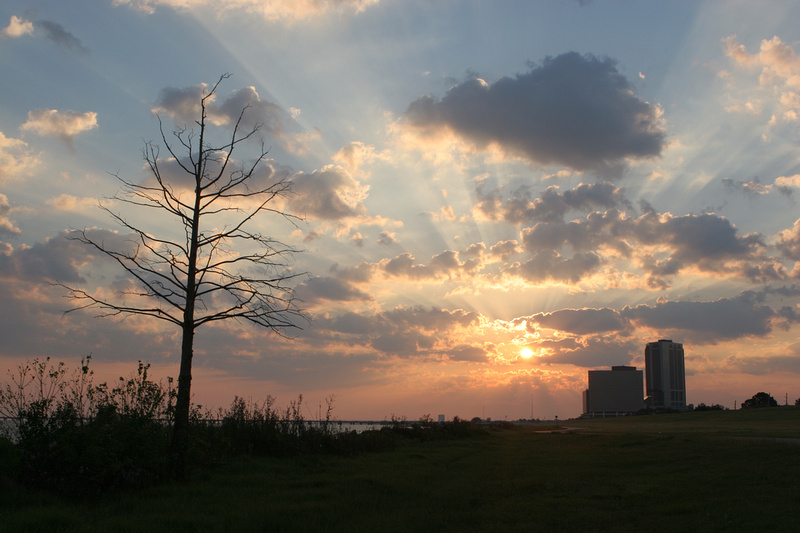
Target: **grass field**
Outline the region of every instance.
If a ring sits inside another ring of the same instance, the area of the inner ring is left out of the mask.
[[[0,509],[0,528],[5,531],[279,532],[376,531],[380,533],[442,531],[491,532],[528,531],[800,531],[800,408],[784,407],[745,411],[706,412],[565,422],[569,433],[541,433],[555,427],[529,426],[490,429],[483,435],[465,439],[406,444],[388,452],[366,454],[351,458],[316,456],[293,459],[240,459],[186,483],[100,498],[89,502],[69,502],[48,495],[15,492],[4,494]]]

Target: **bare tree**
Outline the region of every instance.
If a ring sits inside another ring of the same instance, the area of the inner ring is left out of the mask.
[[[219,86],[229,75],[225,74],[201,97],[199,118],[194,129],[179,128],[169,138],[159,117],[161,140],[169,156],[168,163],[179,167],[178,176],[188,178],[186,186],[164,169],[167,165],[157,144],[146,142],[142,154],[153,178],[138,184],[115,175],[122,185],[114,200],[140,210],[154,210],[174,221],[157,236],[147,232],[118,212],[102,206],[118,224],[130,231],[136,241],[127,249],[114,248],[95,238],[85,229],[74,237],[115,261],[133,278],[135,288],[122,291],[111,297],[66,285],[69,297],[79,301],[74,310],[90,308],[100,309],[100,316],[142,315],[169,322],[179,327],[182,333],[181,357],[172,441],[173,464],[178,475],[182,475],[185,467],[191,397],[192,366],[195,331],[202,325],[229,319],[245,321],[283,335],[307,318],[297,305],[290,283],[299,274],[292,271],[289,262],[299,250],[250,229],[259,215],[270,213],[295,222],[297,218],[285,212],[275,200],[291,192],[287,178],[265,178],[257,173],[268,153],[263,144],[255,159],[246,166],[234,160],[234,152],[246,141],[255,139],[259,126],[244,130],[242,126],[247,107],[242,109],[230,133],[220,144],[212,144],[208,108]]]

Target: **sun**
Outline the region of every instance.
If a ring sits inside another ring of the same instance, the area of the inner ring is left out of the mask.
[[[529,348],[523,348],[520,352],[520,356],[525,359],[530,359],[533,355],[533,351]]]

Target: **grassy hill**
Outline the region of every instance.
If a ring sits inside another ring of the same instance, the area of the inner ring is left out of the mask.
[[[796,531],[800,526],[800,426],[800,408],[785,407],[747,411],[721,411],[563,422],[572,429],[566,433],[541,433],[551,428],[536,426],[494,428],[465,439],[407,443],[392,451],[366,454],[351,458],[316,456],[287,459],[252,459],[236,461],[182,485],[171,485],[84,502],[67,501],[39,494],[4,494],[0,506],[0,531],[170,531],[302,532],[339,531],[421,532],[430,531],[489,532],[530,531]]]

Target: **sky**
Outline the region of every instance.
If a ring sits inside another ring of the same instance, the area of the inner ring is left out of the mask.
[[[800,31],[800,2],[568,0],[533,1],[425,0],[4,0],[0,10],[0,369],[13,369],[24,360],[49,357],[73,366],[90,353],[98,382],[132,374],[144,360],[157,380],[177,375],[181,332],[173,326],[141,317],[99,318],[91,310],[63,313],[74,305],[57,282],[107,295],[126,283],[125,273],[71,237],[84,228],[103,242],[124,243],[129,236],[100,205],[165,234],[179,230],[172,222],[114,203],[120,177],[140,184],[150,177],[141,153],[146,141],[160,145],[159,117],[167,132],[193,125],[192,102],[226,73],[210,109],[214,129],[224,133],[243,106],[269,150],[263,169],[291,180],[294,194],[276,206],[302,218],[296,225],[264,213],[254,227],[294,248],[295,291],[311,321],[286,338],[234,321],[204,326],[196,332],[193,401],[208,408],[225,407],[235,395],[256,400],[272,395],[283,406],[302,393],[310,418],[330,396],[340,421],[423,416],[564,419],[580,415],[588,370],[628,364],[643,369],[645,343],[665,338],[684,344],[688,402],[734,407],[761,390],[790,403],[800,396]],[[241,162],[256,156],[261,145],[242,148]]]

